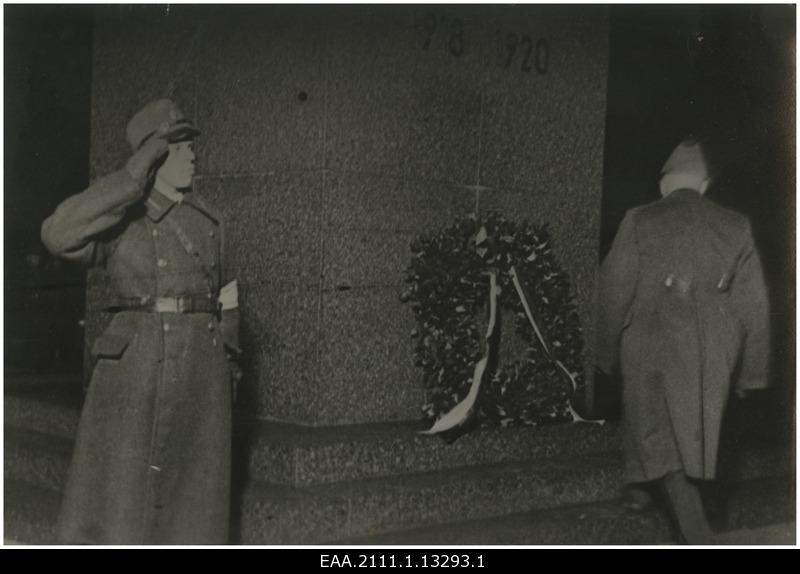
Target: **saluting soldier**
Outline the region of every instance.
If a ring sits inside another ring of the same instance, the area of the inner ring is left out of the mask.
[[[661,479],[682,531],[687,542],[701,545],[715,541],[704,512],[700,495],[693,479],[714,479],[716,472],[721,420],[738,364],[738,375],[732,387],[739,393],[767,387],[768,339],[768,295],[748,219],[704,197],[711,180],[709,166],[701,143],[689,139],[677,146],[663,167],[660,184],[662,199],[627,212],[601,270],[598,366],[609,374],[619,366],[623,381],[623,409],[626,482],[633,484]]]
[[[223,230],[220,215],[190,191],[196,165],[192,141],[200,132],[172,101],[163,99],[150,103],[131,118],[125,135],[134,153],[123,168],[94,182],[87,190],[64,201],[42,225],[42,241],[53,254],[86,266],[104,266],[116,297],[106,308],[114,314],[109,326],[94,343],[91,352],[94,368],[83,409],[59,522],[59,539],[66,543],[117,544],[223,544],[228,541],[231,431],[231,360],[239,354],[236,283],[224,274]]]

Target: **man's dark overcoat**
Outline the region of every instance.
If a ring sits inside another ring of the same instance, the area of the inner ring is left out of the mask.
[[[691,189],[681,189],[654,203],[631,210],[626,215],[600,272],[598,364],[607,373],[619,366],[623,380],[623,408],[625,425],[626,479],[631,482],[652,480],[681,469],[689,476],[707,480],[715,477],[721,422],[734,373],[738,389],[757,389],[767,386],[768,330],[767,294],[749,223],[743,216],[722,207]]]

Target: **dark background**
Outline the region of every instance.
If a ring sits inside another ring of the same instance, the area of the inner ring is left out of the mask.
[[[92,15],[89,7],[4,6],[5,89],[4,206],[5,303],[4,308],[5,374],[20,372],[81,372],[83,335],[78,322],[82,319],[84,306],[85,272],[65,264],[51,257],[40,242],[39,231],[42,222],[64,198],[85,188],[89,178],[89,141],[91,89]]]
[[[610,47],[600,257],[605,255],[626,209],[658,198],[658,174],[663,161],[680,138],[691,132],[711,139],[718,177],[709,195],[751,217],[771,288],[775,346],[774,360],[777,388],[760,399],[764,420],[779,420],[784,429],[794,403],[794,329],[795,53],[795,8],[791,6],[610,6]],[[61,200],[88,185],[92,52],[92,6],[5,6],[5,247],[5,373],[81,373],[85,277],[83,272],[62,264],[48,255],[38,239],[41,222]]]
[[[772,374],[776,387],[749,400],[742,429],[771,433],[790,428],[795,398],[795,65],[795,10],[793,6],[671,6],[617,6],[611,8],[610,53],[600,248],[601,260],[609,250],[618,226],[627,209],[657,199],[660,168],[678,141],[690,133],[710,140],[713,169],[718,175],[707,196],[750,217],[761,254],[770,290],[773,334]],[[738,418],[743,405],[733,402],[731,414]],[[597,388],[597,399],[614,395]]]

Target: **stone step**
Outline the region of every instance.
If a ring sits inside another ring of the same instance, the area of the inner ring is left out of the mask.
[[[416,421],[327,427],[308,427],[272,422],[262,422],[234,428],[238,449],[248,453],[247,474],[258,481],[299,486],[319,484],[486,464],[603,452],[618,449],[620,443],[617,425],[578,424],[536,428],[478,428],[448,445],[441,438],[420,435],[423,425]],[[51,385],[7,394],[4,406],[5,426],[73,438],[78,425],[81,396],[73,388]]]
[[[751,529],[747,528],[725,532],[719,535],[717,543],[726,546],[753,546],[770,545],[793,546],[797,546],[796,525],[796,521],[769,525]]]
[[[305,544],[324,543],[345,537],[368,536],[396,530],[445,523],[464,518],[481,518],[537,508],[548,508],[614,498],[621,479],[621,465],[618,457],[593,455],[567,459],[505,463],[384,478],[376,478],[299,488],[253,482],[246,490],[241,503],[240,538],[244,544]]]
[[[556,456],[574,456],[619,450],[621,442],[619,424],[580,424],[533,428],[478,428],[449,445],[437,437],[422,436],[417,432],[423,428],[420,422],[400,422],[331,427],[306,427],[270,422],[261,422],[250,426],[236,426],[236,449],[248,453],[247,469],[241,473],[257,481],[298,486],[306,486],[356,480],[363,478],[400,475],[478,465],[530,460],[542,460]],[[81,398],[80,393],[65,385],[43,385],[38,389],[7,393],[4,404],[5,426],[68,438],[74,437],[77,428]],[[766,473],[781,474],[794,470],[791,444],[781,447],[737,436],[723,442],[719,474],[748,478]]]
[[[534,428],[478,428],[449,444],[438,437],[420,435],[418,431],[424,428],[420,422],[398,422],[337,427],[312,428],[274,423],[261,423],[254,434],[248,468],[251,478],[264,482],[303,486],[450,469],[470,466],[574,456],[618,450],[620,444],[616,425],[581,424]],[[275,460],[285,462],[276,466]]]
[[[4,431],[4,479],[24,481],[32,485],[56,491],[61,490],[65,484],[72,451],[73,441],[67,438],[35,431],[5,426]]]
[[[614,498],[619,477],[618,461],[596,457],[580,466],[571,462],[549,463],[543,468],[533,468],[532,464],[467,470],[458,476],[443,471],[409,478],[377,479],[305,489],[254,484],[233,502],[240,508],[239,542],[250,544],[446,544],[661,544],[675,540],[663,511],[655,510],[638,513],[625,512]],[[762,478],[736,484],[720,483],[706,495],[707,506],[718,530],[740,529],[725,543],[734,544],[784,543],[794,535],[795,480],[790,476]],[[52,544],[60,499],[58,492],[22,481],[5,478],[5,538],[28,544]],[[759,529],[771,524],[782,525],[771,529],[773,543]],[[520,509],[536,510],[519,513]]]
[[[35,431],[72,439],[77,431],[82,398],[79,386],[56,384],[43,384],[36,386],[18,386],[13,390],[5,389],[4,402],[4,422],[6,426]]]
[[[256,442],[249,455],[250,481],[301,487],[354,481],[366,478],[404,476],[476,466],[531,461],[545,461],[555,457],[579,459],[585,455],[617,452],[612,428],[602,429],[587,425],[574,425],[536,429],[481,429],[449,445],[438,439],[416,435],[411,424],[387,425],[368,425],[372,433],[362,427],[360,432],[350,429],[338,429],[339,435],[330,432],[327,441],[315,433],[321,444],[312,442],[306,437],[292,436],[286,451],[275,447],[280,441],[273,435],[271,443]],[[5,428],[4,476],[57,490],[64,482],[72,448],[71,434],[57,414],[53,414],[48,427],[40,411],[18,409],[18,413],[37,412],[34,416],[7,417]],[[741,444],[722,452],[719,476],[742,480],[763,476],[787,475],[794,473],[794,452],[790,445],[776,445],[754,442]],[[348,442],[342,437],[351,432],[362,439]],[[30,430],[29,426],[48,429],[53,432]],[[21,422],[26,426],[18,427],[11,424]],[[341,469],[335,467],[338,459]],[[368,442],[365,432],[373,441]]]
[[[626,511],[618,499],[514,514],[485,519],[463,521],[375,536],[344,539],[333,544],[358,545],[601,545],[675,544],[677,537],[664,509],[660,505],[644,512]],[[720,488],[727,500],[726,508],[721,508],[718,502],[706,500],[713,526],[718,534],[718,543],[729,545],[766,544],[796,544],[794,481],[788,477],[760,479]]]
[[[52,544],[56,541],[55,530],[61,499],[60,493],[49,489],[31,485],[23,481],[5,479],[4,484],[4,538],[7,544],[10,539],[15,543],[28,544]]]
[[[68,389],[79,392],[83,384],[83,373],[46,372],[26,372],[22,371],[10,372],[7,370],[4,374],[4,388],[6,393],[11,392],[28,392],[35,389],[52,388]]]
[[[579,457],[584,455],[620,451],[622,441],[620,423],[594,424],[584,423],[533,428],[479,428],[449,444],[437,437],[420,435],[421,424],[417,422],[407,422],[320,428],[311,428],[262,422],[255,433],[249,453],[248,472],[251,478],[265,482],[298,486],[308,486],[377,477],[393,476],[482,465],[524,461],[539,461],[557,457]],[[720,472],[741,479],[794,472],[794,447],[790,444],[776,444],[754,440],[726,440],[720,452]]]

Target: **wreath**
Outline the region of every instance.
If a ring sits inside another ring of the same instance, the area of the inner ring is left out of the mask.
[[[479,319],[487,308],[488,275],[492,275],[492,289],[496,289],[496,306],[514,317],[513,328],[525,348],[522,356],[506,362],[496,361],[487,377],[475,406],[475,418],[485,424],[504,426],[537,425],[582,420],[571,407],[570,400],[574,392],[583,385],[582,366],[583,336],[568,276],[560,266],[552,252],[551,238],[546,227],[526,222],[516,223],[498,214],[491,214],[484,218],[467,217],[433,236],[424,236],[411,243],[412,258],[406,277],[407,288],[400,299],[411,306],[418,324],[411,334],[415,341],[415,365],[422,369],[427,398],[422,408],[427,421],[440,419],[466,398],[473,384],[476,364],[485,353],[489,338],[484,339]]]

